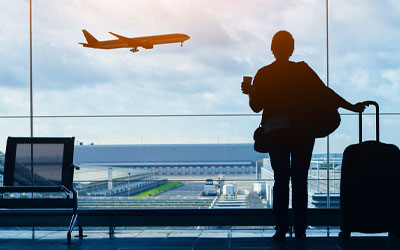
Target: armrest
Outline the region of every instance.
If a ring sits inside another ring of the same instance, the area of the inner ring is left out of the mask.
[[[76,170],[80,170],[80,166],[75,164],[71,164],[71,168],[72,167]]]

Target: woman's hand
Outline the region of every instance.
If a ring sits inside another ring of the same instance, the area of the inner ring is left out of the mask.
[[[242,82],[241,85],[241,89],[243,94],[245,94],[249,95],[253,90],[253,85],[252,87],[251,83]]]
[[[352,107],[351,111],[356,112],[363,112],[365,109],[367,105],[363,102],[359,102],[359,103],[354,104]]]

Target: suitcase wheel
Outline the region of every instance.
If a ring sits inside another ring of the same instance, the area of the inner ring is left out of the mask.
[[[343,231],[341,231],[338,235],[338,237],[342,240],[349,240],[351,235],[351,232]]]

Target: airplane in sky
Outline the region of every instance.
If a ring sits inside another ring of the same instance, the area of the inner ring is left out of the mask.
[[[87,31],[85,30],[86,29],[82,30],[87,42],[88,43],[78,43],[86,47],[100,49],[108,49],[127,48],[131,48],[130,51],[134,53],[139,51],[137,47],[142,47],[146,49],[152,49],[154,45],[173,43],[181,43],[181,47],[185,41],[191,38],[185,34],[170,34],[150,36],[129,38],[110,32],[108,32],[118,38],[118,39],[113,40],[99,41]]]

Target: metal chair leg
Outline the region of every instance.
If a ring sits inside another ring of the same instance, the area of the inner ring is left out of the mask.
[[[79,233],[79,237],[82,238],[83,236],[83,229],[79,221],[78,220]]]
[[[77,223],[79,230],[79,235],[74,236],[77,237],[79,237],[81,239],[85,237],[87,237],[87,235],[83,234],[83,228],[81,224],[79,219],[78,218]]]
[[[68,231],[67,236],[67,244],[71,244],[71,234],[77,222],[78,216],[78,214],[73,214],[73,216],[72,216]]]

